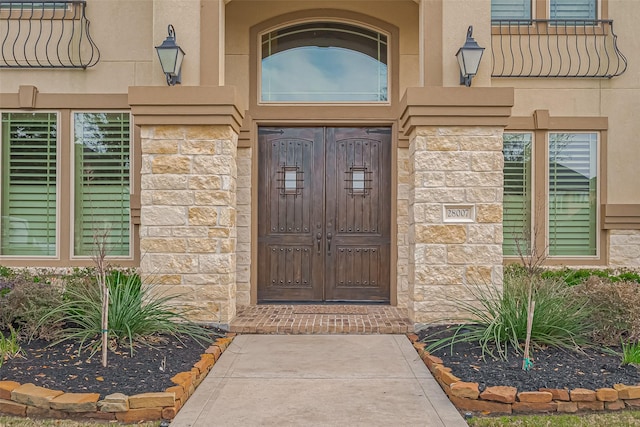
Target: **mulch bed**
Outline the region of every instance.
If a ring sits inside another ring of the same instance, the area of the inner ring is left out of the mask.
[[[30,383],[50,389],[81,393],[99,393],[101,397],[117,392],[131,395],[148,392],[160,392],[173,385],[170,379],[177,373],[190,370],[207,348],[210,342],[200,344],[189,337],[183,337],[179,340],[171,336],[157,336],[150,343],[152,347],[137,344],[132,358],[127,345],[121,345],[108,353],[108,366],[103,368],[101,362],[101,352],[91,356],[89,351],[83,351],[79,356],[76,345],[68,342],[50,346],[50,343],[42,340],[34,340],[28,343],[21,343],[23,355],[6,361],[0,368],[0,380],[9,380],[21,383]],[[212,333],[212,341],[217,337]]]
[[[587,348],[579,352],[566,351],[553,348],[535,349],[532,354],[533,367],[528,371],[522,370],[522,355],[511,352],[505,360],[487,355],[483,358],[482,351],[477,344],[455,343],[452,352],[450,346],[431,353],[441,358],[445,366],[450,367],[454,375],[466,382],[478,382],[480,391],[490,386],[514,386],[520,391],[537,391],[541,388],[564,389],[584,388],[594,390],[599,388],[610,387],[618,383],[629,385],[640,385],[640,369],[629,365],[621,366],[621,357],[596,348]],[[435,333],[442,337],[453,329],[439,327],[422,330],[419,335],[420,339]],[[612,348],[617,352],[621,353],[620,348]]]

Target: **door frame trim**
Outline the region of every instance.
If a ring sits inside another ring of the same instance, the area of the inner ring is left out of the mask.
[[[382,120],[362,119],[352,119],[348,121],[330,120],[310,120],[306,119],[274,120],[251,117],[247,115],[245,121],[242,134],[249,137],[249,145],[251,152],[251,231],[250,239],[251,243],[251,260],[257,260],[258,254],[258,174],[258,127],[296,127],[307,126],[330,127],[391,127],[391,150],[390,167],[391,178],[390,247],[390,260],[389,305],[398,306],[398,286],[397,279],[398,275],[397,266],[398,259],[397,228],[398,167],[398,142],[400,130],[397,119]],[[257,262],[251,262],[250,273],[250,305],[258,305],[258,291],[257,286],[258,266]],[[291,112],[293,117],[311,117],[298,108]],[[238,146],[247,147],[243,143]]]

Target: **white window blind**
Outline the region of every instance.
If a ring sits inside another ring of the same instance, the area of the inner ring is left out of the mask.
[[[83,113],[74,113],[75,189],[75,221],[74,254],[80,256],[93,255],[95,250],[95,239],[105,239],[107,256],[128,256],[130,251],[130,113]]]
[[[550,0],[550,19],[555,20],[572,19],[581,20],[593,20],[597,19],[597,15],[596,11],[597,5],[597,0]]]
[[[503,222],[503,252],[505,256],[524,255],[529,254],[531,241],[532,169],[531,153],[532,147],[532,135],[527,133],[505,133],[503,137],[504,173]]]
[[[531,19],[531,0],[491,0],[491,16],[492,20],[522,19]]]
[[[549,138],[549,192],[548,196],[549,234],[549,255],[554,256],[593,256],[597,254],[596,226],[597,210],[597,133],[550,133]]]
[[[1,237],[1,255],[56,256],[56,213],[57,113],[2,113],[2,158]]]

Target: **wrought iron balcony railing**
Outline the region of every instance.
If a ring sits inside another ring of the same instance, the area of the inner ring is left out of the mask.
[[[627,59],[617,47],[617,36],[613,30],[613,21],[609,20],[493,20],[492,25],[492,77],[549,77],[572,78],[611,78],[623,74],[627,67]]]
[[[33,0],[0,0],[0,68],[85,68],[94,66],[99,60],[101,53],[89,34],[89,21],[85,16],[86,0],[37,1]]]

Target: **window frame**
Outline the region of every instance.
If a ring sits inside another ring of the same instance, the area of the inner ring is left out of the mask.
[[[76,179],[75,142],[75,117],[76,113],[104,113],[129,114],[129,243],[128,245],[129,255],[107,255],[107,259],[112,260],[132,260],[134,255],[134,242],[135,237],[131,209],[131,200],[133,196],[134,186],[134,174],[132,173],[134,160],[134,127],[133,116],[130,110],[79,109],[72,109],[70,112],[70,135],[69,139],[70,149],[70,185],[69,189],[70,199],[70,234],[69,238],[70,246],[69,258],[74,259],[84,260],[93,259],[93,255],[75,255],[75,248],[76,206]]]
[[[388,106],[392,104],[392,98],[395,92],[394,83],[394,79],[392,75],[394,55],[395,53],[393,49],[397,41],[394,40],[395,34],[380,27],[364,22],[337,17],[319,17],[314,17],[284,21],[276,25],[269,26],[256,32],[254,43],[256,44],[255,55],[256,71],[255,78],[250,72],[253,81],[250,83],[256,85],[255,101],[257,106],[265,107],[274,106],[288,106],[292,105],[299,106],[303,105],[316,106],[329,106],[333,105],[340,106],[358,105],[373,106]],[[383,101],[357,101],[353,100],[341,101],[314,101],[310,100],[298,101],[266,101],[262,99],[262,37],[271,32],[302,24],[312,24],[314,23],[333,23],[358,27],[368,31],[376,32],[386,37],[387,59],[387,70],[386,74],[387,86],[387,99]]]
[[[60,244],[61,234],[60,224],[61,220],[61,207],[62,203],[61,198],[62,180],[57,172],[56,177],[56,198],[55,207],[56,211],[55,220],[55,251],[54,255],[35,256],[23,255],[7,255],[0,253],[0,261],[9,260],[59,260],[61,252]],[[62,113],[58,110],[51,109],[41,110],[18,110],[0,109],[0,116],[3,114],[56,114],[56,172],[61,171],[63,147],[61,127]],[[0,152],[0,186],[5,184],[1,182],[4,171],[2,169],[5,162]],[[2,134],[2,120],[0,120],[0,137]]]
[[[538,253],[544,253],[546,265],[578,266],[587,264],[604,266],[608,263],[607,238],[607,232],[602,225],[603,210],[602,206],[606,204],[607,194],[606,155],[607,151],[608,121],[607,117],[556,117],[550,116],[548,110],[536,110],[532,116],[524,117],[511,117],[503,133],[532,133],[532,139],[532,228],[542,222],[542,232],[535,236],[532,229],[532,243]],[[573,256],[555,255],[549,256],[549,208],[547,196],[549,191],[549,140],[547,136],[552,133],[597,133],[596,154],[597,188],[595,232],[596,238],[596,255],[577,255]],[[520,257],[516,255],[502,255],[506,264],[520,262]]]
[[[140,180],[137,176],[139,169],[139,160],[141,155],[140,140],[140,129],[135,125],[134,118],[128,106],[126,95],[62,94],[38,94],[37,103],[48,105],[58,102],[61,108],[40,108],[36,105],[30,109],[24,109],[10,102],[0,103],[0,113],[57,113],[57,163],[56,242],[56,256],[38,256],[0,255],[0,261],[3,265],[15,267],[33,266],[59,268],[91,266],[94,262],[91,256],[74,256],[74,212],[75,206],[74,181],[73,128],[73,112],[102,113],[120,113],[124,112],[129,114],[129,135],[130,139],[129,156],[130,183],[129,188],[130,199],[129,214],[129,256],[108,256],[107,259],[122,267],[138,267],[140,262],[139,220],[134,219],[134,209],[138,209],[135,200],[139,200]],[[1,99],[11,101],[8,96]]]
[[[530,0],[531,4],[531,18],[520,18],[504,19],[507,21],[511,20],[516,21],[520,20],[523,21],[531,20],[531,26],[536,24],[532,21],[539,20],[544,21],[539,24],[557,27],[559,26],[553,23],[556,21],[562,22],[575,20],[579,22],[588,22],[608,19],[608,0],[596,0],[595,11],[596,16],[592,19],[583,19],[577,18],[571,19],[567,18],[555,19],[551,18],[551,0]],[[501,19],[495,19],[491,16],[492,27],[499,27],[499,24],[493,22]],[[594,22],[594,26],[598,26],[597,22]]]

